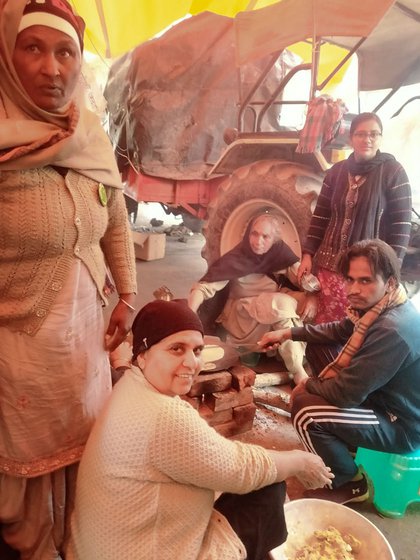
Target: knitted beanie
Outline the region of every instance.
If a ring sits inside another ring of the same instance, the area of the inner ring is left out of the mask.
[[[79,16],[75,14],[67,0],[29,0],[24,9],[18,31],[20,32],[29,27],[36,25],[43,25],[60,31],[70,36],[83,52],[83,38],[85,26],[84,20]]]
[[[154,300],[146,305],[140,310],[135,319],[132,326],[133,340],[133,360],[137,357],[139,353],[143,352],[170,335],[181,331],[190,330],[199,331],[202,335],[204,333],[202,324],[197,314],[189,308],[185,300]]]

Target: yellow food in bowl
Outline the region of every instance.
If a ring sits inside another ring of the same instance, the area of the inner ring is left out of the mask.
[[[294,560],[357,560],[356,556],[362,547],[362,543],[352,535],[348,534],[341,534],[334,526],[329,526],[328,529],[315,531],[309,542],[297,551]]]

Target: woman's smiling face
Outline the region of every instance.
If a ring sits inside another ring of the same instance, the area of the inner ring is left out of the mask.
[[[169,396],[184,395],[188,393],[195,378],[202,368],[201,352],[204,346],[202,334],[197,331],[188,330],[175,333],[165,338],[138,356],[137,361],[145,377],[150,384],[161,393]]]
[[[25,29],[18,34],[13,55],[13,62],[18,76],[26,92],[35,104],[42,109],[52,112],[59,110],[69,102],[77,85],[81,69],[81,57],[80,48],[70,36],[60,31],[41,25],[35,25]]]

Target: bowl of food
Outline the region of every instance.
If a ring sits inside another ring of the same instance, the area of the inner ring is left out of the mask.
[[[288,537],[285,543],[270,552],[272,560],[335,560],[339,558],[345,560],[396,560],[395,555],[389,543],[383,534],[375,525],[362,515],[346,506],[323,500],[315,499],[301,499],[285,503],[285,515],[288,531]]]

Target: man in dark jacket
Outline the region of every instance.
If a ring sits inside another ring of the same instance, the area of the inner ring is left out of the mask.
[[[420,314],[408,300],[404,289],[399,283],[399,262],[393,249],[381,240],[365,240],[352,245],[340,260],[339,269],[345,279],[349,303],[348,316],[341,321],[313,326],[309,325],[267,333],[259,343],[264,347],[273,347],[287,339],[300,340],[313,344],[342,344],[342,349],[336,359],[327,365],[318,376],[302,381],[294,390],[292,396],[292,418],[294,426],[302,442],[307,449],[321,456],[336,476],[331,487],[308,493],[308,497],[327,499],[341,503],[362,501],[368,498],[368,483],[356,465],[352,451],[359,446],[385,452],[401,454],[420,449]]]

